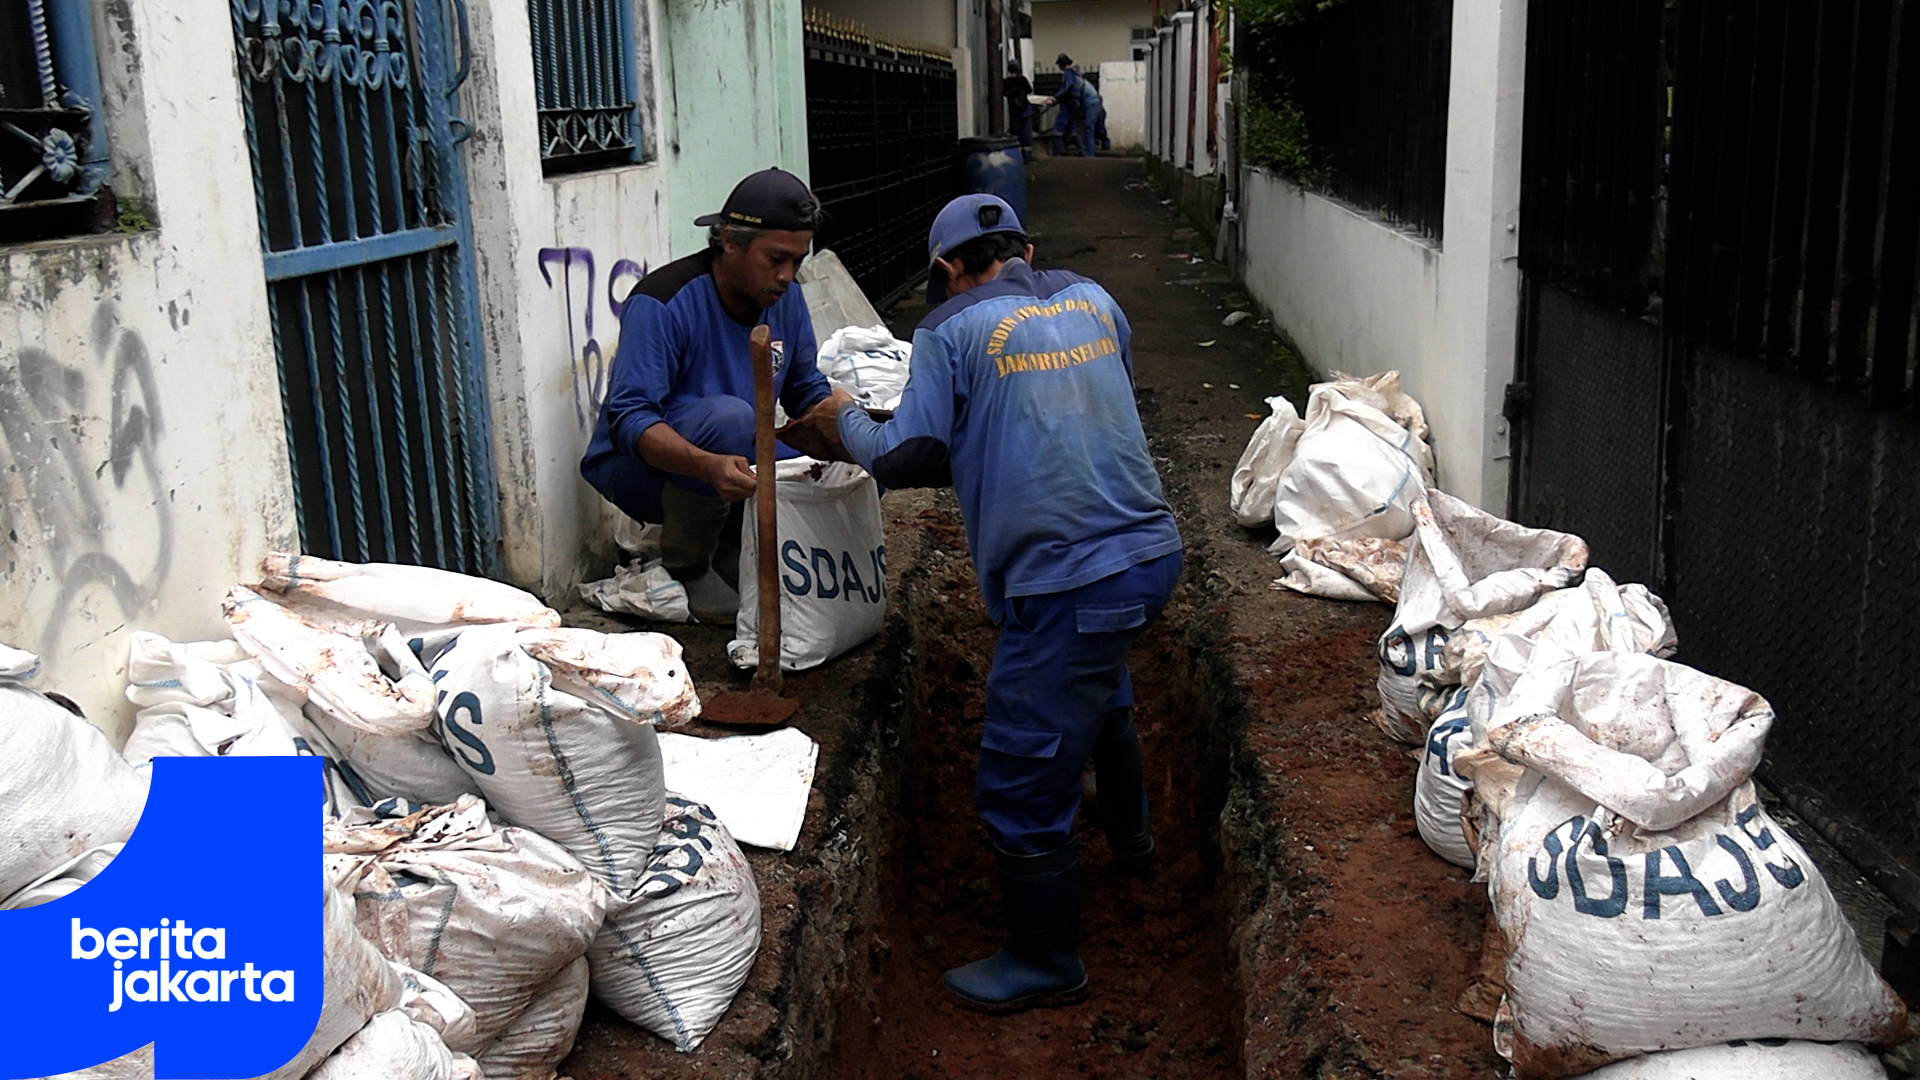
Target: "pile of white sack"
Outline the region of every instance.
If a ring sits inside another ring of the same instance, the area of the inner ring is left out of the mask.
[[[1420,414],[1390,374],[1365,382],[1342,378],[1313,388],[1305,421],[1277,397],[1231,480],[1232,511],[1242,526],[1275,525],[1289,575],[1274,584],[1332,598],[1393,602],[1394,618],[1378,642],[1379,727],[1394,739],[1422,748],[1413,801],[1418,832],[1435,853],[1487,882],[1498,929],[1485,946],[1505,963],[1499,986],[1476,986],[1461,1002],[1493,1001],[1494,1044],[1522,1080],[1759,1080],[1814,1077],[1857,1080],[1884,1075],[1873,1048],[1905,1038],[1905,1005],[1877,975],[1811,858],[1760,802],[1753,778],[1775,715],[1759,694],[1669,660],[1679,644],[1665,603],[1640,584],[1621,585],[1595,566],[1581,538],[1504,521],[1430,487]]]
[[[1351,600],[1392,599],[1404,550],[1399,545],[1413,532],[1413,509],[1434,479],[1434,458],[1426,440],[1428,428],[1421,406],[1400,389],[1398,371],[1360,379],[1342,375],[1310,388],[1304,419],[1284,396],[1268,398],[1271,415],[1259,425],[1238,462],[1230,481],[1230,509],[1238,524],[1251,528],[1272,525],[1279,534],[1268,550],[1281,557],[1287,575],[1273,584],[1315,595]]]
[[[128,698],[141,707],[123,752],[57,699],[24,687],[37,665],[32,655],[0,647],[0,763],[0,815],[25,841],[0,860],[0,907],[40,904],[78,888],[112,858],[131,833],[143,806],[155,756],[312,755],[327,763],[320,807],[327,857],[326,1005],[309,1046],[275,1078],[383,1076],[549,1078],[572,1047],[589,995],[687,1053],[698,1048],[744,983],[760,944],[759,899],[750,866],[727,829],[708,807],[667,790],[657,725],[690,721],[700,708],[678,641],[656,633],[605,634],[561,627],[559,616],[523,590],[443,571],[271,554],[256,585],[235,587],[222,605],[233,640],[179,643],[141,632],[131,639]],[[789,812],[771,826],[791,846],[799,821]]]

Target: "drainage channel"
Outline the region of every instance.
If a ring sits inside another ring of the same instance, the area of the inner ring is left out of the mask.
[[[1099,832],[1083,825],[1083,957],[1090,975],[1091,997],[1080,1005],[995,1018],[970,1013],[949,1002],[939,982],[944,969],[984,956],[998,945],[1002,923],[989,846],[972,808],[974,772],[982,721],[983,682],[996,638],[979,601],[959,519],[947,495],[919,515],[927,539],[924,557],[896,596],[905,606],[912,644],[913,722],[905,730],[892,843],[881,872],[879,914],[848,944],[849,964],[825,1076],[882,1080],[1026,1076],[1140,1078],[1207,1078],[1240,1075],[1240,995],[1232,980],[1217,829],[1225,794],[1225,739],[1206,728],[1183,632],[1188,609],[1181,595],[1134,649],[1132,664],[1160,864],[1157,878],[1145,882],[1117,873]]]

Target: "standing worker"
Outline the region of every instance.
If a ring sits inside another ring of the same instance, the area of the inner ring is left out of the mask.
[[[1073,132],[1085,128],[1082,92],[1084,82],[1068,54],[1062,53],[1056,57],[1056,66],[1060,69],[1063,82],[1050,100],[1059,107],[1052,134],[1051,157],[1063,156],[1063,139],[1068,147],[1075,145]],[[1090,150],[1086,156],[1093,156]]]
[[[995,1013],[1079,1001],[1088,983],[1077,949],[1080,891],[1076,824],[1084,765],[1092,759],[1098,785],[1096,819],[1123,868],[1144,871],[1153,848],[1126,654],[1139,633],[1165,608],[1182,566],[1182,543],[1155,470],[1136,409],[1127,320],[1111,296],[1092,280],[1064,271],[1036,271],[1022,225],[1008,204],[996,196],[975,194],[951,201],[936,218],[929,238],[930,288],[948,297],[914,332],[910,380],[892,420],[880,424],[835,397],[782,434],[806,453],[860,463],[887,487],[952,485],[958,494],[984,605],[1002,631],[987,680],[975,802],[993,843],[1007,929],[1000,952],[946,973],[945,985],[967,1007]]]
[[[815,336],[802,292],[790,287],[812,239],[819,215],[818,201],[798,177],[774,168],[749,175],[734,188],[721,211],[695,220],[710,229],[708,248],[654,270],[635,285],[622,311],[620,337],[605,402],[580,469],[584,478],[616,507],[637,521],[662,523],[663,567],[686,588],[692,613],[700,622],[731,622],[738,608],[738,563],[743,501],[754,495],[754,389],[748,336],[761,321],[771,327],[776,396],[790,416],[803,416],[830,397],[831,387],[817,368]]]
[[[1003,92],[1006,102],[1010,130],[1019,140],[1024,161],[1028,164],[1033,164],[1033,108],[1030,98],[1033,92],[1031,82],[1024,76],[1019,61],[1010,61],[1003,82]]]

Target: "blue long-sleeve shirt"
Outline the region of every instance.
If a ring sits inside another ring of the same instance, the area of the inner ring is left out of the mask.
[[[915,331],[909,381],[892,421],[879,425],[859,409],[842,409],[838,428],[850,455],[887,487],[955,486],[983,597],[996,623],[1008,597],[1066,591],[1181,549],[1182,544],[1148,449],[1134,399],[1128,323],[1109,293],[1089,279],[1064,271],[1037,271],[1014,259],[994,281],[957,296],[931,313]]]
[[[723,394],[754,402],[749,339],[753,326],[734,320],[721,303],[712,272],[711,250],[671,262],[640,280],[622,310],[620,335],[605,401],[580,468],[583,476],[609,499],[630,512],[648,502],[637,489],[648,484],[657,472],[638,459],[638,439],[647,428],[664,421],[677,403]],[[830,394],[830,386],[817,367],[817,344],[802,290],[796,285],[760,316],[771,329],[776,362],[775,393],[790,417],[798,417]]]

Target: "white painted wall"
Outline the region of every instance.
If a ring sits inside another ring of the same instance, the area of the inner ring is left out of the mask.
[[[1147,64],[1143,61],[1104,62],[1099,68],[1101,97],[1107,113],[1106,126],[1114,150],[1142,150],[1146,143],[1146,88]]]
[[[670,212],[666,167],[659,163],[661,124],[648,125],[656,161],[547,180],[541,176],[527,6],[515,0],[470,0],[475,48],[474,73],[462,95],[475,135],[468,145],[477,260],[508,573],[513,582],[560,602],[609,549],[612,509],[579,476],[578,465],[594,425],[617,347],[619,325],[612,298],[623,297],[643,268],[669,262],[675,215]],[[641,6],[648,27],[659,27],[657,1]],[[688,219],[718,207],[724,192],[711,205],[677,215]],[[663,73],[649,64],[655,87]]]
[[[1193,25],[1193,88],[1191,170],[1197,176],[1207,176],[1213,172],[1213,155],[1209,145],[1209,128],[1214,111],[1212,96],[1215,88],[1212,72],[1211,6],[1204,3],[1196,9]]]
[[[266,300],[250,168],[231,51],[232,16],[225,0],[131,0],[98,28],[102,56],[135,58],[114,74],[105,101],[110,132],[151,129],[153,138],[131,140],[141,159],[115,169],[149,193],[157,230],[0,248],[0,590],[0,640],[42,654],[43,672],[35,685],[69,694],[117,741],[124,738],[133,712],[123,696],[128,636],[146,628],[183,640],[225,635],[219,602],[233,582],[255,578],[262,554],[297,542],[286,441]]]
[[[1513,372],[1518,295],[1517,240],[1525,20],[1524,0],[1456,0],[1449,105],[1444,249],[1257,170],[1243,170],[1239,210],[1243,272],[1249,292],[1291,336],[1316,368],[1364,375],[1397,368],[1430,419],[1441,487],[1488,510],[1505,511],[1510,457],[1505,422],[1499,415],[1505,386]]]
[[[1150,0],[1040,0],[1033,4],[1033,35],[1038,59],[1049,66],[1060,52],[1068,53],[1083,72],[1099,69],[1106,62],[1131,60],[1131,34],[1134,29],[1153,26],[1154,7]]]

